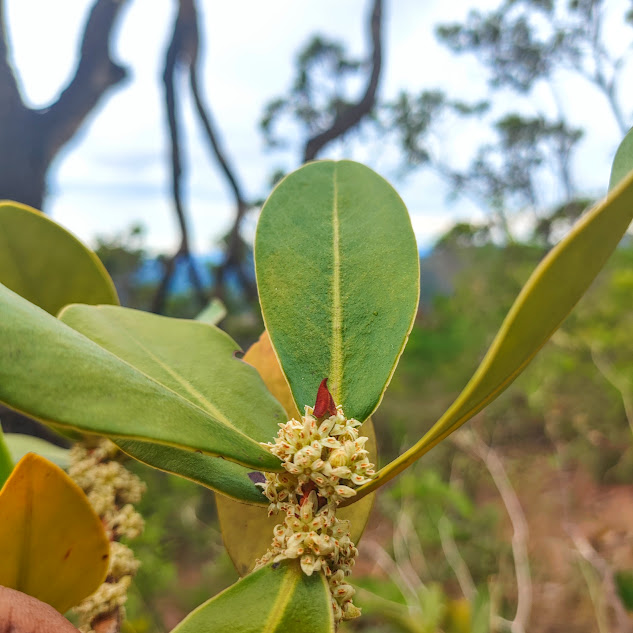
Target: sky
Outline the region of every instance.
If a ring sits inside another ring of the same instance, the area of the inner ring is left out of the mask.
[[[46,210],[56,220],[91,245],[97,235],[112,236],[139,222],[146,227],[146,244],[152,252],[171,252],[177,247],[178,235],[170,197],[170,171],[161,79],[164,54],[170,38],[176,0],[131,0],[121,19],[112,45],[114,58],[130,69],[130,80],[110,92],[53,166]],[[344,41],[352,54],[367,55],[366,16],[369,0],[302,2],[287,0],[213,2],[200,0],[203,59],[201,79],[224,145],[248,194],[257,199],[268,194],[270,174],[280,165],[288,171],[300,165],[299,151],[272,152],[266,148],[258,127],[264,104],[287,90],[294,75],[294,57],[310,37],[319,32]],[[474,100],[486,96],[486,72],[471,56],[455,56],[438,44],[432,32],[437,23],[461,20],[475,3],[480,10],[498,4],[492,0],[392,0],[386,3],[384,44],[385,56],[381,97],[392,97],[401,90],[444,89],[451,95]],[[7,19],[14,66],[18,69],[23,94],[30,105],[41,108],[54,101],[72,75],[77,59],[78,40],[92,0],[6,0]],[[229,190],[208,152],[188,98],[185,98],[186,197],[194,250],[205,254],[230,226],[234,212]],[[449,204],[445,185],[431,172],[419,170],[402,179],[389,153],[372,149],[360,157],[394,184],[409,208],[418,241],[425,249],[457,220],[480,220],[483,211],[463,198]],[[570,113],[571,123],[591,128],[582,142],[575,167],[583,191],[601,196],[608,181],[610,164],[620,136],[603,99],[579,79],[563,75],[556,97]],[[482,138],[478,129],[448,129],[437,141],[445,155],[467,156]],[[524,112],[553,111],[556,101],[550,93],[536,90],[521,106]],[[610,22],[612,46],[628,46],[627,33],[615,17]],[[338,145],[333,156],[324,151],[321,158],[357,158],[357,149]],[[501,102],[511,106],[514,96],[501,95]],[[251,236],[256,218],[250,218],[246,228]],[[623,96],[623,103],[632,103],[633,94]]]

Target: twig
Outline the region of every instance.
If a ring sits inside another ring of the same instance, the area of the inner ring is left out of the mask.
[[[181,0],[175,22],[171,41],[166,54],[163,78],[167,119],[170,138],[172,182],[172,196],[180,230],[181,240],[177,252],[166,262],[161,281],[153,300],[152,311],[159,313],[163,311],[171,279],[178,259],[184,257],[188,263],[193,286],[201,307],[206,304],[207,299],[194,261],[190,252],[187,221],[182,199],[181,187],[182,167],[174,79],[178,62],[190,65],[197,47],[197,26],[195,8],[192,0]]]
[[[241,224],[245,214],[251,206],[246,200],[235,170],[221,145],[209,108],[206,104],[199,85],[198,77],[199,37],[198,33],[189,72],[190,86],[198,115],[207,137],[212,153],[217,161],[233,194],[235,205],[235,214],[234,221],[227,240],[227,250],[223,262],[216,270],[215,294],[220,298],[224,298],[224,289],[226,272],[232,268],[237,271],[243,288],[250,300],[254,300],[256,296],[256,288],[243,270],[244,262],[244,244],[240,235]]]
[[[363,542],[363,549],[370,551],[372,556],[380,568],[386,573],[398,588],[405,600],[409,609],[412,610],[419,609],[419,601],[417,591],[418,588],[411,584],[410,580],[404,577],[395,561],[389,555],[382,546],[373,540],[367,540]]]
[[[444,514],[438,522],[438,530],[441,542],[442,549],[448,564],[454,572],[464,596],[470,603],[478,593],[469,570],[457,547],[453,537],[451,524],[448,518]]]
[[[499,492],[511,522],[513,530],[512,547],[515,568],[517,587],[517,606],[515,616],[510,627],[511,633],[525,633],[531,611],[533,595],[527,544],[529,534],[527,522],[520,503],[499,456],[494,449],[484,443],[480,437],[472,429],[453,434],[453,440],[460,448],[474,455],[482,461],[488,470]]]
[[[413,529],[413,534],[405,528],[405,524],[408,518],[408,514],[403,508],[394,527],[393,541],[394,558],[401,575],[409,587],[414,591],[424,585],[411,562],[411,553],[409,548],[410,540],[417,540],[419,545],[419,540]],[[414,539],[411,538],[415,535]]]
[[[374,0],[370,21],[370,33],[372,49],[372,67],[367,87],[363,96],[357,103],[346,108],[337,115],[330,128],[319,133],[308,140],[305,146],[303,162],[307,162],[315,159],[324,146],[343,135],[349,130],[358,124],[366,115],[370,114],[374,106],[382,67],[382,45],[381,41],[382,19],[382,0]]]
[[[631,633],[633,626],[625,609],[618,595],[613,570],[606,560],[600,556],[585,537],[581,535],[577,528],[569,525],[565,528],[580,556],[592,566],[598,574],[601,580],[603,595],[606,605],[610,610],[613,616],[611,623],[610,633]],[[602,622],[601,611],[598,604],[595,604],[598,622]]]
[[[78,66],[72,79],[54,104],[38,113],[40,132],[45,139],[46,158],[49,162],[74,135],[106,91],[126,78],[127,72],[125,68],[111,59],[109,42],[118,16],[129,0],[96,0],[92,7],[83,32]]]

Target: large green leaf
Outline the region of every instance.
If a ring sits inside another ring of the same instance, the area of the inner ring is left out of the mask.
[[[0,286],[0,397],[0,402],[42,421],[79,430],[121,438],[149,441],[221,456],[259,470],[281,470],[280,461],[258,444],[275,436],[278,422],[285,420],[283,409],[269,393],[254,369],[233,355],[239,348],[224,332],[203,323],[168,318],[118,307],[71,306],[60,317],[82,333],[49,315],[4,287]]]
[[[563,240],[552,249],[536,268],[516,299],[482,362],[469,382],[453,404],[420,441],[402,455],[379,471],[377,478],[370,483],[358,489],[358,496],[348,501],[352,503],[392,478],[419,458],[491,402],[512,383],[567,316],[600,271],[626,231],[633,217],[633,172],[605,198],[582,217]]]
[[[306,165],[283,179],[265,203],[259,220],[255,244],[256,273],[264,321],[299,410],[314,402],[319,384],[325,377],[337,404],[342,404],[347,415],[363,422],[378,405],[395,369],[413,323],[419,295],[419,256],[409,217],[402,201],[390,185],[367,167],[348,161],[321,161]]]
[[[112,281],[97,256],[66,230],[39,212],[25,205],[8,201],[0,201],[0,283],[52,314],[56,314],[61,308],[70,303],[101,304],[118,304],[118,298]]]
[[[320,572],[309,577],[302,573],[296,561],[266,566],[244,578],[193,611],[178,625],[173,629],[171,633],[335,633],[330,595],[326,580]]]

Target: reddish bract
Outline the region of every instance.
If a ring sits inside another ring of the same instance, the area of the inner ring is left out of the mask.
[[[316,401],[313,413],[315,417],[319,418],[323,417],[326,413],[331,416],[336,414],[336,406],[334,400],[327,387],[327,382],[328,378],[324,378],[319,386],[317,394]]]

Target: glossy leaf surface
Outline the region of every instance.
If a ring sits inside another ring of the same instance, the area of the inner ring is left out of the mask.
[[[222,456],[258,469],[280,469],[279,460],[258,444],[274,435],[279,421],[285,418],[283,410],[266,389],[256,371],[233,356],[238,347],[226,334],[206,324],[163,317],[113,306],[71,306],[59,317],[82,331],[86,336],[47,314],[0,285],[0,358],[20,360],[0,363],[0,401],[37,419],[60,426],[121,438],[150,441]]]
[[[406,468],[492,401],[512,383],[567,316],[600,271],[626,231],[633,217],[633,173],[602,201],[581,217],[565,238],[554,247],[535,269],[511,308],[484,359],[465,388],[448,410],[418,443],[379,472],[377,479],[359,489],[359,495],[371,492]]]
[[[109,542],[102,525],[83,492],[61,469],[40,456],[28,454],[18,464],[0,492],[0,575],[0,585],[21,591],[49,604],[59,611],[64,612],[95,591],[104,580],[108,569]]]
[[[305,165],[282,180],[264,205],[258,224],[255,245],[256,274],[264,320],[299,411],[307,404],[312,405],[320,382],[325,378],[337,404],[342,404],[347,416],[364,421],[378,405],[404,347],[417,309],[419,290],[419,255],[407,210],[396,192],[386,181],[365,166],[348,161],[321,161]]]
[[[22,204],[0,200],[0,283],[53,315],[69,303],[102,304],[118,304],[118,298],[112,281],[98,257],[70,233],[38,211]]]
[[[327,584],[322,574],[316,573],[309,577],[302,573],[297,564],[282,563],[275,568],[268,566],[244,578],[193,611],[178,625],[173,629],[173,633],[334,633],[334,625]]]
[[[243,504],[223,496],[216,496],[216,503],[224,544],[239,574],[243,577],[252,570],[257,559],[265,553],[272,540],[274,526],[283,519],[279,514],[268,518],[266,507]],[[251,346],[244,357],[245,361],[256,367],[276,398],[289,406],[288,418],[298,417],[288,384],[285,380],[265,331],[256,343]],[[339,518],[351,521],[351,541],[358,543],[366,525],[374,502],[374,495],[368,495],[360,502],[338,511]],[[368,419],[360,429],[360,434],[369,437],[366,447],[372,459],[377,459],[377,444],[372,420]],[[261,495],[260,502],[268,505],[266,498]],[[243,476],[247,478],[247,470]]]
[[[69,463],[69,450],[55,445],[40,438],[24,434],[10,433],[6,433],[5,438],[6,443],[12,458],[16,463],[22,459],[27,453],[31,452],[41,456],[52,462],[61,468],[66,469]]]

